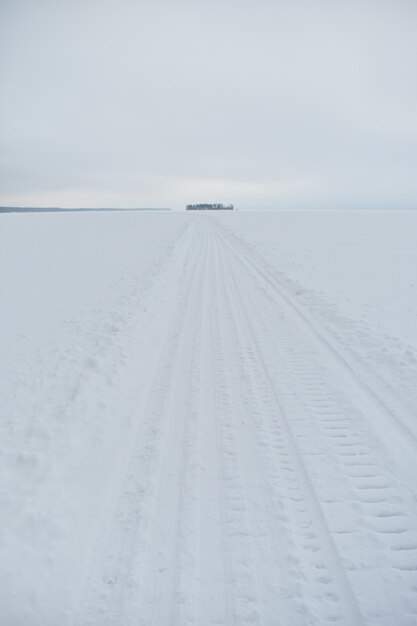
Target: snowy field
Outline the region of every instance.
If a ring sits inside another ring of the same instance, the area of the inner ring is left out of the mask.
[[[0,393],[0,624],[6,626],[178,626],[239,625],[288,626],[323,625],[416,626],[417,612],[417,212],[229,212],[208,214],[158,213],[9,214],[0,216]]]

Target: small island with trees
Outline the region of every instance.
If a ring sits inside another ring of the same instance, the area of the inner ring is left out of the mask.
[[[201,203],[203,204],[190,204],[186,205],[186,210],[234,210],[234,206],[232,204],[226,205],[219,203],[210,204],[206,203]]]

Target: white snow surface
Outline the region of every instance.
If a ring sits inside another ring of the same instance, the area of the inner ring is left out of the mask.
[[[417,246],[417,212],[263,212],[181,213],[6,214],[0,216],[0,393],[0,624],[6,626],[242,625],[287,626],[322,625],[414,626],[417,622]]]

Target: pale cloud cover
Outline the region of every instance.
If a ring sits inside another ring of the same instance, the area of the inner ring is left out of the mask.
[[[1,155],[0,204],[51,206],[169,206],[180,209],[185,203],[207,201],[232,202],[242,208],[417,208],[417,2],[413,0],[249,0],[174,0],[0,0]]]

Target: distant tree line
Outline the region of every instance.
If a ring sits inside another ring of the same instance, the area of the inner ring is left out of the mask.
[[[233,210],[234,208],[233,204],[225,205],[218,203],[209,204],[207,203],[203,203],[201,204],[190,204],[186,205],[186,210]]]

